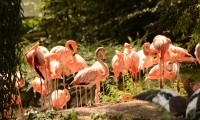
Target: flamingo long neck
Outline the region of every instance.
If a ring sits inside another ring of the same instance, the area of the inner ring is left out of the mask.
[[[35,49],[39,46],[39,42],[37,43],[24,54],[26,55],[31,51]]]
[[[75,63],[73,62],[77,60],[76,59],[75,55],[77,51],[78,50],[74,48],[77,48],[73,45],[72,44],[74,43],[70,42],[67,42],[66,44],[66,48],[72,52],[73,54],[74,55],[70,57],[72,57],[72,61],[69,63]],[[73,51],[69,48],[69,45],[71,44]]]
[[[150,53],[150,43],[144,43],[144,46],[143,44],[142,48],[144,55],[148,56]]]
[[[64,89],[64,91],[66,94],[66,102],[70,100],[71,97],[69,91],[66,89]]]
[[[100,58],[98,55],[99,51],[103,50],[102,49],[98,49],[96,53],[95,54],[97,60],[103,67],[104,72],[101,77],[103,78],[107,77],[108,72],[109,72],[106,65],[105,64]]]

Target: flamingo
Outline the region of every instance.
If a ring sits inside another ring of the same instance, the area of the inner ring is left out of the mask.
[[[200,44],[197,44],[195,48],[195,52],[194,53],[200,65]]]
[[[97,71],[102,74],[105,73],[104,65],[103,67],[99,61],[97,61],[90,67],[93,69],[99,70]],[[103,82],[108,78],[109,74],[109,72],[108,72],[106,76],[106,77],[103,78],[99,81]],[[106,67],[107,71],[109,71],[109,68],[108,67],[106,63],[104,62],[104,63]],[[104,54],[103,59],[103,61],[105,61],[106,57],[105,59],[106,56]],[[99,103],[99,99],[96,99],[95,103]],[[104,86],[103,89],[103,95],[105,95],[104,92]],[[97,88],[96,90],[97,94],[99,92]]]
[[[100,81],[105,80],[107,76],[109,71],[107,68],[107,67],[103,61],[99,58],[98,53],[101,53],[105,59],[106,53],[106,49],[102,47],[99,47],[95,52],[95,56],[97,60],[102,66],[104,70],[104,73],[99,72],[99,70],[95,69],[93,68],[95,67],[87,67],[81,70],[75,75],[74,79],[69,85],[69,89],[75,87],[86,87],[91,88],[96,82],[96,88],[98,92],[100,89]],[[95,94],[96,97],[95,98],[98,103],[99,96],[98,98],[98,94]],[[91,94],[92,95],[90,92],[90,98],[92,102]],[[78,105],[78,100],[76,97],[77,103],[77,107]]]
[[[148,68],[155,64],[156,64],[160,61],[159,60],[157,56],[159,54],[156,53],[150,54],[150,51],[148,54],[147,52],[145,53],[143,49],[139,51],[138,50],[137,54],[139,58],[139,64],[138,68],[139,72],[139,80],[140,78],[140,70],[142,70],[144,74],[144,69],[146,69],[148,75]],[[150,44],[148,43],[146,43],[142,46],[145,50],[146,46],[150,46]]]
[[[76,55],[77,49],[77,45],[75,41],[70,40],[66,42],[65,46],[57,46],[53,47],[50,51],[50,53],[54,53],[58,55],[56,56],[60,57],[58,58],[59,62],[63,65],[66,65],[67,62],[71,62],[72,60],[71,56],[72,57],[75,53]],[[74,51],[73,53],[69,48],[69,45],[71,45]]]
[[[68,40],[65,45],[66,46],[57,46],[53,47],[50,51],[50,54],[54,54],[58,56],[57,61],[58,61],[65,67],[66,67],[66,63],[70,63],[72,60],[72,56],[75,55],[75,54],[77,50],[77,46],[76,42],[72,40]],[[73,53],[69,48],[69,45],[71,45],[74,51]],[[64,84],[63,85],[65,89],[65,84],[64,73],[63,75],[63,82]],[[68,76],[70,73],[65,74]],[[66,71],[68,71],[67,69]]]
[[[67,103],[70,99],[70,94],[68,90],[66,89],[62,90],[55,90],[53,91],[51,96],[52,104],[52,105],[58,109],[58,108],[63,109],[63,108],[66,104],[66,101]]]
[[[125,69],[124,56],[124,54],[117,50],[115,51],[116,55],[112,58],[111,64],[113,69],[114,75],[114,80],[116,83],[116,94],[117,92],[116,98],[118,98],[118,77],[120,73],[121,72],[122,72],[123,82],[123,90],[125,93],[124,80],[124,73],[123,73]]]
[[[74,47],[73,46],[74,53],[71,58],[71,62],[66,62],[65,67],[65,74],[68,76],[70,74],[70,70],[72,71],[73,77],[75,77],[75,73],[89,66],[87,64],[86,62],[81,56],[77,54],[77,44],[75,44],[75,42],[76,41],[70,40],[66,42],[66,45],[64,46],[70,50],[69,48],[69,44],[67,44],[68,43],[74,43]],[[86,100],[87,102],[87,89],[85,89],[85,94]],[[80,87],[80,91],[81,93],[81,89]],[[72,50],[71,52],[73,53]]]
[[[42,81],[39,77],[35,77],[35,79],[31,82],[33,83],[31,83],[35,91],[41,94],[41,95],[45,95],[47,92],[47,85],[45,86],[43,78]],[[42,82],[43,83],[41,83],[41,82]],[[42,87],[41,85],[42,84]]]
[[[137,78],[138,67],[139,63],[139,58],[136,52],[135,52],[131,50],[131,46],[127,43],[125,43],[124,46],[124,55],[125,69],[129,70],[131,72],[131,76]]]
[[[38,75],[44,80],[45,80],[45,78],[43,74],[41,72],[39,68],[40,67],[44,67],[44,69],[48,69],[49,71],[50,67],[50,55],[48,49],[43,46],[39,46],[39,43],[35,43],[37,44],[35,45],[31,48],[25,53],[26,59],[32,69],[34,65],[34,68]],[[43,108],[43,93],[42,96],[41,108]],[[47,85],[47,81],[44,81],[45,86]],[[42,87],[42,83],[41,81],[41,85]]]
[[[125,93],[122,97],[122,102],[126,102],[127,100],[128,97],[130,102],[131,100],[132,102],[132,95],[129,93]]]
[[[168,51],[169,57],[170,55],[170,60],[174,62],[176,62],[177,66],[178,64],[177,75],[177,81],[178,79],[177,84],[177,88],[178,92],[180,92],[180,88],[179,85],[181,81],[180,75],[179,70],[180,72],[180,64],[178,63],[183,62],[195,62],[196,64],[197,60],[190,54],[189,54],[187,50],[183,48],[175,46],[171,44],[170,45]]]
[[[65,71],[66,75],[69,75],[71,69],[73,76],[74,78],[75,76],[75,72],[77,72],[89,66],[87,64],[86,62],[80,55],[76,54],[73,56],[72,55],[72,60],[73,58],[72,62],[68,63],[66,63],[66,67]],[[85,95],[86,99],[85,99],[87,102],[87,89],[85,89]],[[81,89],[80,87],[80,91],[81,93]]]
[[[160,70],[160,77],[161,81],[160,84],[160,88],[163,88],[164,86],[164,65],[163,67],[164,61],[164,56],[167,51],[169,48],[170,44],[172,44],[171,40],[165,36],[161,35],[156,35],[158,36],[155,36],[152,43],[148,49],[147,51],[147,48],[145,48],[143,49],[145,53],[147,52],[148,54],[148,52],[152,53],[155,52],[159,53],[159,59],[160,57],[159,65],[161,69]]]
[[[176,75],[178,68],[177,64],[175,63],[173,63],[169,61],[167,62],[165,62],[164,65],[164,78],[168,79],[169,81],[170,79],[171,86],[173,90],[173,80]],[[148,81],[149,80],[154,79],[158,79],[158,82],[160,82],[159,75],[160,77],[160,67],[161,66],[157,65],[155,66],[151,69],[149,73],[146,77],[145,79],[147,83]],[[147,90],[148,88],[148,84],[146,84]]]

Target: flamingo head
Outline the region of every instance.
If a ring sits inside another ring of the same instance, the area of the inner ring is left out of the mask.
[[[98,51],[102,54],[103,58],[103,61],[105,61],[106,57],[106,49],[102,47],[100,47],[100,51]]]
[[[130,44],[126,43],[124,44],[124,48],[131,48]]]
[[[123,57],[125,55],[123,53],[117,50],[115,50],[116,55],[119,57]]]
[[[74,54],[78,53],[77,52],[77,43],[76,42],[72,40],[68,40],[65,45],[65,47],[69,49],[69,45],[71,45],[74,51],[73,55]]]

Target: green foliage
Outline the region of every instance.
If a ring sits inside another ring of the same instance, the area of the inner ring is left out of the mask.
[[[42,111],[36,114],[30,113],[27,119],[28,120],[34,120],[32,119],[37,120],[42,120],[46,119],[51,120],[78,120],[78,113],[73,110],[70,112],[63,113],[59,113],[54,109],[51,110],[50,108],[47,109]]]
[[[117,114],[119,115],[108,115],[108,119],[111,120],[122,120],[124,118],[122,114]]]
[[[42,26],[43,24],[42,18],[36,17],[38,18],[32,18],[23,20],[22,22],[25,29],[26,33],[31,33],[32,32],[39,31],[45,27]]]
[[[158,117],[158,120],[171,120],[174,115],[172,114],[174,113],[170,113],[165,110],[165,108],[161,107],[160,107],[157,109],[158,113],[162,114]]]
[[[144,26],[149,25],[154,19],[151,11],[155,6],[157,2],[150,1],[146,1],[140,2],[132,0],[131,1],[117,0],[113,0],[102,2],[104,1],[92,1],[86,0],[82,1],[62,0],[52,1],[46,0],[42,0],[42,4],[41,6],[43,14],[43,19],[48,20],[46,21],[51,21],[51,24],[48,24],[48,29],[53,29],[57,32],[54,35],[60,38],[73,39],[78,41],[85,40],[88,44],[98,40],[104,40],[109,39],[114,42],[119,41],[123,42],[128,40],[127,35],[135,39],[137,36],[137,32],[139,32],[141,36],[145,34],[144,30]]]
[[[91,114],[91,119],[94,120],[104,120],[105,119],[104,114],[98,114],[95,113]]]

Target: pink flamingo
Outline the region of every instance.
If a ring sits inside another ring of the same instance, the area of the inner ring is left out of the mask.
[[[66,63],[70,63],[72,60],[72,56],[76,53],[77,45],[75,41],[70,40],[66,42],[65,46],[57,46],[53,47],[50,51],[50,54],[58,55],[57,56],[56,60],[58,61],[67,68],[66,65]],[[65,89],[65,78],[63,73],[63,85]],[[71,45],[74,51],[73,53],[69,48],[69,45]],[[58,82],[55,78],[55,83]],[[68,76],[69,74],[70,73],[66,74]]]
[[[122,97],[122,102],[126,102],[127,100],[128,97],[130,102],[131,101],[134,100],[132,98],[132,94],[128,93],[125,93]]]
[[[104,65],[103,67],[102,64],[98,61],[96,61],[91,67],[91,68],[96,70],[100,73],[102,74],[105,73]],[[103,78],[99,81],[103,82],[108,78],[109,74],[109,72],[108,72],[106,76],[106,77]],[[107,71],[109,71],[109,68],[108,67],[106,63],[104,62],[104,63],[106,67]],[[96,100],[95,103],[99,103],[100,102],[98,98],[94,99]],[[103,62],[104,61],[106,60],[106,56],[104,54],[103,58]],[[104,90],[104,85],[103,88],[103,95],[105,95]],[[99,92],[99,89],[96,89],[96,92]]]
[[[95,56],[97,60],[102,66],[104,70],[104,73],[102,73],[92,67],[88,67],[83,69],[78,72],[74,78],[74,80],[69,84],[69,88],[78,87],[86,87],[91,88],[96,82],[96,88],[98,92],[100,89],[100,81],[105,80],[107,76],[109,71],[107,68],[107,67],[103,61],[99,58],[98,53],[101,53],[103,56],[104,59],[106,55],[106,51],[105,49],[106,48],[100,47],[96,50],[95,55]],[[95,97],[97,102],[99,101],[98,98],[99,100],[98,94],[96,94]],[[92,95],[90,92],[90,98],[92,102],[91,94]],[[77,101],[77,107],[78,105],[78,99],[76,99]]]
[[[180,75],[179,70],[180,72],[180,66],[179,62],[197,62],[197,61],[191,54],[190,55],[186,49],[172,45],[171,43],[168,50],[168,52],[170,61],[176,62],[177,66],[178,64],[177,77],[177,81],[178,79],[177,84],[177,88],[178,92],[180,92],[180,88],[179,85],[181,81]]]
[[[124,78],[124,73],[123,73],[125,69],[124,56],[124,54],[117,50],[115,51],[116,55],[112,58],[111,64],[113,69],[114,75],[114,80],[116,83],[116,95],[117,93],[116,98],[118,98],[118,77],[120,73],[121,72],[122,72],[123,82],[123,90],[125,93]]]
[[[65,64],[72,61],[72,57],[75,53],[76,55],[77,50],[76,52],[77,48],[77,45],[75,41],[70,40],[66,42],[65,47],[63,46],[57,46],[53,47],[50,51],[50,53],[55,53],[59,58],[58,57],[59,62],[63,65],[67,65]],[[71,45],[74,51],[73,53],[69,48],[69,45]]]
[[[75,77],[75,73],[78,72],[83,69],[89,66],[87,65],[86,61],[79,55],[75,53],[77,53],[77,44],[74,44],[74,49],[73,47],[74,53],[72,57],[71,56],[72,61],[70,62],[66,62],[65,67],[66,65],[65,74],[68,76],[70,74],[70,70],[72,71],[73,77]],[[85,99],[87,103],[87,89],[85,89],[85,95],[86,99]],[[66,43],[65,47],[69,49],[70,51],[69,47],[69,44]],[[75,43],[75,41],[71,40],[66,42],[71,42]],[[81,89],[80,87],[80,91],[81,93]],[[82,100],[81,96],[80,99]]]
[[[144,49],[143,49],[145,53],[147,52],[151,52],[151,54],[155,52],[157,52],[159,55],[160,59],[159,64],[160,69],[161,67],[160,71],[161,75],[160,73],[161,84],[160,82],[160,88],[163,88],[164,84],[164,56],[167,51],[169,48],[170,44],[172,44],[171,40],[168,38],[162,35],[159,35],[155,36],[151,45],[150,44],[150,48],[148,48],[150,50],[145,49],[147,48]]]
[[[200,65],[200,44],[197,44],[195,48],[195,52],[194,53]]]
[[[36,77],[35,78],[32,82],[32,87],[33,85],[34,90],[42,95],[45,95],[47,92],[47,86],[44,85],[44,80],[43,79],[41,80],[40,78]],[[42,82],[43,83],[41,83],[41,82]],[[41,85],[42,84],[42,87]]]
[[[171,86],[173,90],[173,80],[176,75],[178,68],[177,64],[175,63],[173,63],[169,61],[167,62],[165,62],[164,65],[164,78],[168,79],[169,81],[170,79]],[[160,78],[159,80],[160,76],[159,78],[160,74],[160,67],[161,66],[157,65],[153,67],[150,71],[146,78],[145,79],[147,83],[148,81],[149,80],[154,79],[158,79],[159,84],[160,82]],[[147,87],[148,90],[148,84],[146,85]]]
[[[52,102],[51,102],[53,106],[57,108],[58,110],[58,108],[63,109],[63,108],[66,104],[66,101],[67,103],[70,99],[70,94],[68,90],[66,89],[62,90],[54,90],[52,93],[51,98]]]
[[[39,68],[40,67],[45,67],[45,69],[50,69],[50,55],[48,49],[42,46],[39,46],[39,43],[38,43],[31,48],[25,53],[27,62],[28,62],[31,68],[33,68],[34,65],[34,68],[38,75],[44,80],[45,80],[45,78],[43,74],[41,72]],[[42,109],[44,107],[43,104],[43,93],[42,96],[42,100],[41,105]],[[47,85],[47,81],[44,81],[45,86]],[[42,86],[42,81],[41,83],[41,88]]]
[[[158,55],[159,54],[155,53],[151,54],[151,52],[144,52],[144,50],[142,50],[148,47],[146,46],[150,47],[150,44],[149,43],[145,43],[142,47],[144,48],[143,49],[137,52],[137,54],[139,58],[139,64],[138,68],[139,72],[139,80],[140,78],[140,70],[142,70],[144,74],[144,69],[146,69],[148,75],[148,68],[155,64],[157,64],[159,62]]]
[[[124,56],[125,68],[131,72],[131,76],[136,78],[137,80],[137,75],[139,62],[139,58],[136,52],[135,52],[131,50],[131,46],[127,43],[125,43],[124,46]]]

